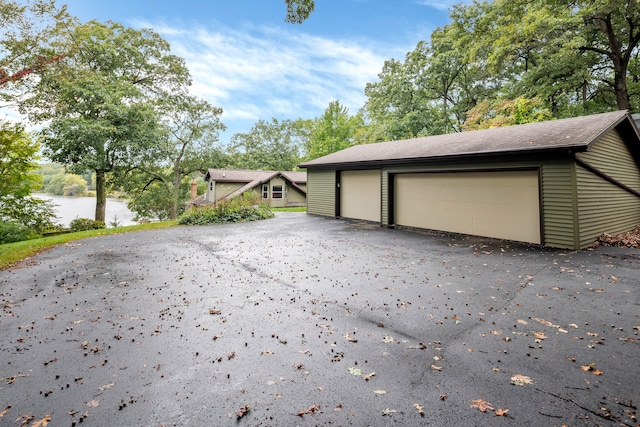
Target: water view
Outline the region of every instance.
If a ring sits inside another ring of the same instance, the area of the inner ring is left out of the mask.
[[[93,219],[95,216],[95,209],[96,199],[93,197],[67,197],[38,193],[32,195],[38,199],[52,200],[56,205],[56,213],[58,217],[58,222],[67,227],[73,219],[80,218],[88,218]],[[106,224],[109,228],[112,222],[117,221],[120,226],[136,224],[133,220],[134,214],[127,207],[125,200],[119,199],[107,198],[106,205]]]

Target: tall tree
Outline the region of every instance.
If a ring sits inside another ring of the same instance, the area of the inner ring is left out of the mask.
[[[260,119],[248,133],[239,133],[232,136],[230,148],[234,167],[259,170],[290,170],[295,169],[302,159],[301,155],[307,133],[303,121],[281,120],[274,118],[269,122]]]
[[[188,178],[195,172],[205,173],[208,168],[223,166],[222,162],[224,157],[216,144],[219,132],[226,127],[219,121],[222,109],[212,106],[206,101],[185,95],[175,95],[160,100],[158,108],[163,126],[163,134],[155,146],[138,166],[125,176],[124,184],[132,198],[130,208],[143,217],[158,217],[162,219],[176,219],[180,205],[186,198],[184,193],[189,183]],[[137,182],[143,185],[130,185]]]
[[[152,101],[172,92],[180,94],[190,82],[189,73],[182,59],[170,54],[168,43],[152,30],[136,30],[111,22],[104,24],[92,21],[73,28],[65,42],[66,56],[41,77],[31,98],[20,106],[35,122],[50,123],[43,131],[43,140],[46,147],[45,153],[53,160],[67,165],[72,172],[79,173],[89,170],[96,172],[96,206],[95,219],[105,221],[107,179],[110,173],[128,169],[141,162],[160,137],[156,112]]]
[[[0,221],[7,222],[15,222],[31,228],[37,233],[53,226],[55,216],[51,203],[29,197],[30,193],[42,185],[42,177],[34,172],[38,169],[37,156],[40,145],[29,136],[21,125],[0,121]]]
[[[54,48],[53,45],[64,32],[64,28],[72,24],[75,20],[66,12],[66,6],[57,7],[54,0],[26,0],[20,1],[0,0],[0,94],[3,100],[8,101],[20,93],[18,85],[25,81],[28,76],[41,73],[51,64],[59,61],[64,56],[65,51]]]
[[[319,119],[314,120],[307,145],[307,150],[306,157],[310,160],[350,147],[359,143],[364,126],[364,120],[361,113],[351,116],[348,109],[337,101],[332,101]]]
[[[493,53],[489,58],[488,65],[493,68],[507,68],[512,77],[514,92],[530,97],[535,96],[548,99],[556,113],[561,114],[563,106],[570,109],[582,108],[574,113],[590,113],[595,102],[597,111],[609,109],[636,109],[639,101],[638,84],[640,77],[637,61],[638,47],[640,40],[640,5],[637,1],[619,0],[591,0],[587,1],[553,0],[497,0],[487,7],[495,26],[489,37],[480,38],[479,42],[492,45]]]

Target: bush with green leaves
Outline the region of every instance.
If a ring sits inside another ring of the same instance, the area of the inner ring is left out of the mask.
[[[245,222],[272,218],[274,215],[268,204],[260,202],[259,195],[254,192],[247,192],[241,196],[226,200],[219,201],[213,206],[195,207],[179,217],[178,223],[186,225],[201,225],[223,223]]]
[[[32,232],[30,228],[14,222],[0,222],[0,244],[10,243],[22,241],[27,240],[31,238],[36,237]]]
[[[95,220],[87,218],[77,218],[72,220],[69,227],[73,232],[80,231],[102,229],[106,228],[104,221]]]

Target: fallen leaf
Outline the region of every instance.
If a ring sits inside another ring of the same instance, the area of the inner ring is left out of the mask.
[[[358,339],[353,337],[348,333],[347,332],[344,336],[348,341],[353,342],[354,342],[354,343],[358,341]]]
[[[388,393],[384,390],[374,390],[374,394],[380,395]]]
[[[547,338],[544,332],[535,332],[534,330],[533,334],[536,339],[541,340],[545,339]]]
[[[362,375],[362,371],[360,368],[350,367],[348,369],[350,374],[356,376],[360,376]]]
[[[364,375],[363,374],[363,379],[366,381],[368,381],[372,379],[375,375],[375,372],[371,372],[371,373]]]
[[[4,410],[0,411],[0,418],[4,416],[9,410],[11,407],[11,405],[8,405]]]
[[[481,412],[485,412],[488,410],[494,410],[490,402],[486,401],[482,399],[478,399],[470,401],[475,403],[471,405],[471,408],[476,408],[480,410]]]
[[[89,407],[98,407],[100,406],[100,402],[96,400],[89,400],[86,405]]]
[[[397,412],[396,410],[390,409],[388,408],[382,411],[382,413],[383,416],[390,416],[392,414]]]
[[[214,315],[221,315],[221,311],[216,309],[209,309],[209,314]]]
[[[445,401],[448,397],[448,395],[446,394],[441,394],[439,397],[440,400]]]
[[[30,425],[32,426],[30,427],[45,427],[47,426],[49,421],[51,421],[51,417],[50,414],[47,414],[43,419],[36,421]]]
[[[442,371],[443,367],[438,366],[434,365],[431,365],[431,369],[438,371]]]
[[[499,408],[495,410],[496,417],[497,416],[506,417],[506,415],[509,411],[509,409],[505,409]]]
[[[263,351],[262,350],[261,355],[273,355],[274,353],[273,351],[269,350],[265,351]]]
[[[244,405],[239,411],[236,412],[236,416],[237,420],[239,420],[247,414],[250,408],[250,405],[248,404]]]
[[[31,413],[27,413],[29,414],[23,414],[17,418],[14,422],[16,423],[21,422],[20,427],[26,427],[29,423],[29,422],[35,418]]]
[[[424,407],[418,404],[419,403],[414,403],[413,406],[418,412],[423,418],[425,416]]]
[[[99,387],[98,389],[101,391],[103,391],[112,387],[116,384],[114,383],[110,383]]]
[[[301,417],[305,415],[306,414],[315,414],[316,412],[320,412],[320,406],[314,403],[313,405],[312,405],[308,408],[304,410],[299,412],[297,415]]]
[[[533,382],[530,377],[524,375],[518,374],[517,374],[511,377],[511,383],[515,385],[523,386],[527,384],[533,384]]]
[[[526,325],[528,324],[528,322],[522,319],[518,319],[517,322],[521,324]]]

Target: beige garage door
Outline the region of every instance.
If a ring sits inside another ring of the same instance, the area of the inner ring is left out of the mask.
[[[401,225],[534,243],[541,243],[540,218],[539,185],[538,171],[429,173],[401,174],[395,176],[394,209],[394,223]]]
[[[379,222],[381,217],[381,170],[370,170],[368,171],[343,171],[340,175],[340,217],[360,219]]]

